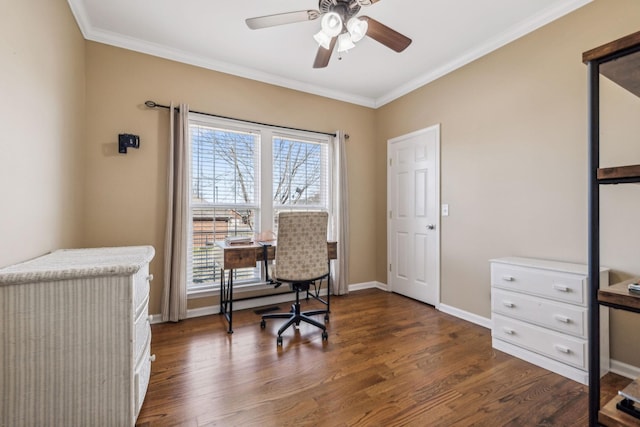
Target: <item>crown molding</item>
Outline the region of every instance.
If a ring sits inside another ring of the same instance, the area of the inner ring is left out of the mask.
[[[465,54],[442,66],[404,84],[382,96],[376,99],[374,108],[378,108],[399,98],[423,86],[436,80],[441,77],[458,69],[512,42],[523,36],[528,34],[592,2],[594,0],[572,0],[555,7],[550,8],[511,28],[500,35],[488,41],[474,50],[470,51]]]
[[[477,48],[459,57],[404,84],[376,99],[365,97],[299,81],[241,66],[170,48],[138,39],[96,29],[92,26],[85,9],[82,0],[67,0],[72,12],[85,39],[183,63],[282,87],[375,109],[387,104],[485,55],[589,3],[594,0],[573,0],[564,2],[558,6],[550,8],[515,26]]]

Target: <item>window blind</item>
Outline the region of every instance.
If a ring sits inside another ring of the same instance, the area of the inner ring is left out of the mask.
[[[277,214],[283,210],[320,210],[329,211],[330,189],[329,136],[298,132],[287,129],[262,128],[254,123],[245,123],[191,114],[190,118],[192,194],[191,204],[192,222],[190,251],[191,279],[188,287],[190,292],[219,286],[222,251],[215,242],[222,241],[228,236],[253,236],[260,231],[277,230]],[[262,265],[251,268],[234,270],[234,283],[239,285],[260,282]]]

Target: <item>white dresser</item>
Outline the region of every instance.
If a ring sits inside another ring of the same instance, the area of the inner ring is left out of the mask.
[[[0,270],[0,426],[133,426],[148,387],[151,359],[150,350],[151,332],[148,314],[149,288],[149,263],[155,254],[152,246],[60,250],[38,258]]]
[[[587,265],[533,259],[511,257],[491,260],[492,343],[493,347],[581,383],[588,384],[588,283]],[[609,370],[609,326],[608,309],[602,307],[601,312],[601,376]],[[602,287],[608,286],[608,269],[602,268],[600,272],[600,282]]]

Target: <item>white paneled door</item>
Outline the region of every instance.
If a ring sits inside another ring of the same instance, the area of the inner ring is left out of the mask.
[[[388,140],[387,206],[388,210],[388,284],[391,291],[398,293],[435,306],[439,306],[439,230],[440,226],[439,203],[439,160],[440,126],[436,125],[431,127]]]

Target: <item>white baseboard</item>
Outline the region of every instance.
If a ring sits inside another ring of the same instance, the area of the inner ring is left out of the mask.
[[[439,310],[443,312],[478,325],[486,328],[491,330],[492,323],[490,318],[486,318],[451,306],[441,303],[438,307]]]
[[[372,282],[364,282],[356,284],[349,285],[349,291],[355,291],[367,289],[376,288],[384,291],[388,291],[387,285],[380,282],[374,281],[370,281]]]
[[[275,304],[295,301],[295,293],[283,293],[285,294],[274,295],[243,300],[238,300],[234,301],[234,311],[239,310],[250,309]],[[187,318],[191,318],[221,313],[218,305],[187,310]],[[373,281],[349,285],[349,291],[356,291],[366,289],[375,288],[387,291],[387,285],[379,282]],[[151,324],[162,323],[161,314],[155,314],[151,316]],[[323,295],[326,295],[326,288],[323,292]]]
[[[640,378],[640,368],[616,360],[610,359],[610,372],[632,379]]]
[[[292,293],[287,293],[243,300],[234,300],[233,305],[233,311],[249,309],[287,302],[295,301],[295,293],[291,292]],[[187,310],[187,318],[190,318],[220,313],[220,307],[217,303],[215,306],[211,306]],[[326,289],[321,292],[321,296],[326,296]]]

